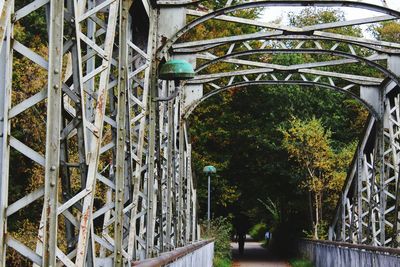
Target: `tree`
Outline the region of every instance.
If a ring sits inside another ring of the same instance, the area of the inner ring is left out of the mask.
[[[295,161],[305,177],[299,183],[300,188],[306,189],[309,194],[310,217],[313,222],[313,226],[314,238],[319,239],[320,235],[319,230],[323,221],[324,204],[336,205],[338,198],[333,198],[333,204],[331,195],[337,196],[340,192],[346,175],[346,170],[351,160],[355,147],[355,142],[345,147],[340,151],[335,152],[331,146],[331,131],[324,128],[320,119],[313,118],[305,121],[295,118],[290,121],[288,129],[282,128],[283,138],[283,147],[287,150],[289,157]],[[326,194],[328,192],[332,194]]]
[[[376,25],[375,25],[369,29],[375,37],[376,39],[384,41],[394,42],[398,42],[400,38],[400,23],[395,21],[390,21],[388,22],[383,22]]]

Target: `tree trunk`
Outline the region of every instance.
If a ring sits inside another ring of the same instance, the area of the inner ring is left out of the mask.
[[[315,225],[314,222],[314,218],[313,209],[312,200],[311,191],[309,191],[308,194],[309,209],[310,219],[310,224],[312,229],[314,230]]]
[[[318,233],[319,221],[319,196],[316,192],[314,196],[315,206],[315,224],[314,235],[315,239],[319,239]]]

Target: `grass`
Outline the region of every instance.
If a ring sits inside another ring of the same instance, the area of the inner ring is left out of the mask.
[[[313,267],[313,265],[311,261],[304,259],[294,259],[290,261],[290,265],[293,267]]]

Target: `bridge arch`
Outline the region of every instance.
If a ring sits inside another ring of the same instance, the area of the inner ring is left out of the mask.
[[[400,81],[398,77],[392,72],[386,68],[372,61],[362,57],[348,53],[336,51],[326,50],[304,49],[261,49],[257,50],[253,50],[233,53],[222,56],[214,59],[196,68],[196,73],[204,69],[210,65],[221,60],[231,58],[247,55],[262,53],[269,53],[274,54],[283,53],[281,54],[298,53],[320,54],[329,55],[335,55],[350,59],[354,59],[360,62],[363,62],[372,67],[380,71],[395,82],[396,84],[400,86]]]
[[[268,6],[307,6],[330,7],[353,7],[378,12],[400,18],[400,12],[385,6],[357,1],[341,0],[326,1],[316,0],[306,0],[292,1],[288,0],[284,1],[278,0],[269,0],[267,1],[256,1],[239,4],[232,6],[228,6],[208,13],[192,21],[184,26],[162,45],[157,55],[160,60],[165,57],[172,46],[181,36],[200,24],[216,17],[228,13],[240,10]],[[175,3],[166,1],[165,5],[169,6]],[[291,33],[300,33],[296,30]]]
[[[316,82],[310,81],[304,81],[298,80],[300,81],[251,81],[241,82],[225,86],[215,90],[210,91],[198,100],[193,103],[186,108],[182,115],[183,120],[187,120],[195,109],[203,102],[209,98],[221,92],[231,89],[242,88],[247,86],[264,85],[294,85],[307,86],[311,87],[314,86],[328,89],[345,94],[355,99],[363,105],[371,114],[374,118],[379,119],[379,115],[377,111],[368,103],[355,94],[342,88],[333,85]]]

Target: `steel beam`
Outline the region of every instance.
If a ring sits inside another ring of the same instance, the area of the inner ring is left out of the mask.
[[[56,260],[57,237],[58,223],[58,215],[57,211],[58,199],[58,189],[60,161],[61,104],[62,90],[62,72],[61,68],[63,63],[63,36],[64,14],[64,0],[51,1],[50,6],[49,45],[49,56],[48,65],[49,63],[47,98],[47,119],[46,142],[45,182],[44,205],[43,209],[45,212],[44,222],[43,249],[43,265],[56,266]]]

